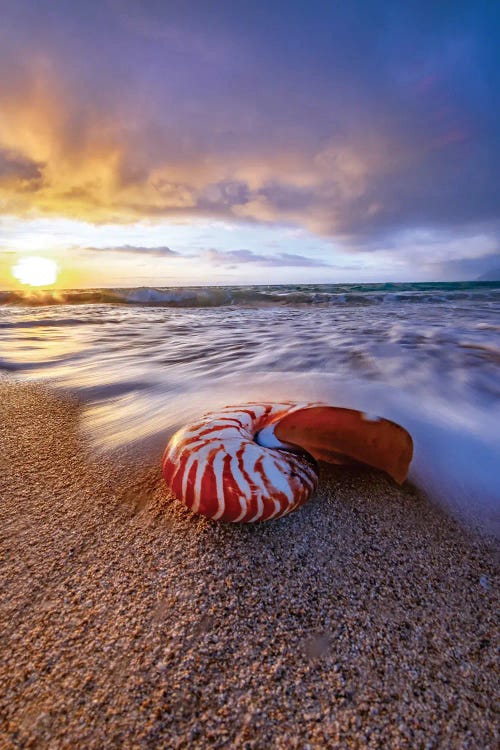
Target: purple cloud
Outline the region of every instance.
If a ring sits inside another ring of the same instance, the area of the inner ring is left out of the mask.
[[[221,266],[230,266],[232,267],[245,264],[256,264],[266,267],[330,267],[332,265],[322,260],[291,253],[279,253],[275,255],[258,254],[250,250],[245,249],[230,251],[222,251],[214,249],[210,249],[203,255],[212,265]]]
[[[499,20],[494,3],[438,2],[402,3],[391,0],[355,0],[351,3],[230,3],[137,3],[132,0],[87,1],[56,5],[47,0],[6,3],[0,27],[0,109],[0,210],[7,214],[64,216],[99,223],[180,217],[186,220],[214,217],[235,221],[295,225],[364,249],[406,228],[427,227],[461,234],[479,223],[493,234],[500,219],[498,176],[500,172],[500,83]]]
[[[121,245],[123,246],[103,247],[87,247],[83,249],[85,252],[106,253],[128,254],[137,255],[149,255],[159,257],[164,257],[179,258],[184,256],[166,246],[149,247],[143,246]]]

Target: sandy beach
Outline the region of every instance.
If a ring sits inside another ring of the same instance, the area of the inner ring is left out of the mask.
[[[248,748],[479,748],[497,748],[495,697],[495,610],[498,605],[496,560],[490,544],[464,531],[410,486],[398,487],[376,472],[340,469],[326,471],[315,498],[293,516],[260,526],[220,525],[192,515],[167,495],[156,456],[139,462],[129,450],[110,456],[97,455],[79,432],[80,405],[33,385],[15,385],[6,381],[0,384],[0,566],[0,748]]]

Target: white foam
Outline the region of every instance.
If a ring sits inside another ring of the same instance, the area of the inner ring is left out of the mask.
[[[251,402],[323,402],[360,410],[369,418],[384,417],[403,424],[414,437],[415,453],[410,478],[439,502],[468,521],[490,530],[498,528],[500,497],[500,400],[498,366],[498,310],[495,300],[484,295],[457,303],[419,304],[379,303],[368,307],[348,305],[315,309],[276,307],[246,310],[235,308],[177,309],[107,305],[72,306],[70,319],[64,307],[1,307],[2,367],[17,378],[42,380],[75,391],[88,405],[83,424],[98,446],[114,447],[133,442],[135,455],[146,449],[160,453],[175,430],[227,405]],[[193,295],[193,290],[149,290],[127,290],[153,301],[166,294]],[[262,431],[258,439],[270,447],[277,447],[273,430]]]

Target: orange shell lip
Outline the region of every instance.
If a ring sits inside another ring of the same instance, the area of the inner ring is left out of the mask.
[[[333,406],[313,406],[295,411],[278,421],[274,431],[277,438],[282,441],[294,444],[304,449],[318,460],[336,464],[359,462],[384,471],[400,485],[405,481],[413,454],[413,442],[409,433],[401,426],[389,420],[381,418],[371,419],[359,411]]]

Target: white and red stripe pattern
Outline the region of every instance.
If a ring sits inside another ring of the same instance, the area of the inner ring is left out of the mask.
[[[219,412],[206,415],[194,424],[181,429],[171,439],[164,454],[162,468],[167,484],[175,496],[191,510],[217,520],[235,522],[254,522],[274,519],[292,512],[308,500],[317,485],[318,475],[314,459],[308,454],[293,446],[279,441],[274,435],[274,426],[288,414],[313,406],[308,404],[267,404],[254,403],[246,405],[226,407]]]

